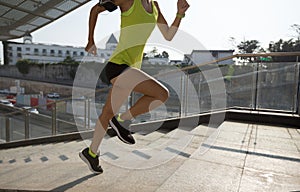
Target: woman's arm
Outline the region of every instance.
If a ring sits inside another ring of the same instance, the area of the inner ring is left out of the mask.
[[[98,54],[97,53],[97,49],[95,45],[94,38],[94,32],[96,24],[98,18],[98,14],[106,10],[105,9],[103,6],[99,6],[99,4],[95,4],[97,5],[93,6],[90,12],[89,21],[89,27],[88,42],[85,48],[86,51],[94,55]]]
[[[169,26],[163,15],[160,10],[157,2],[155,2],[155,4],[159,12],[158,19],[157,18],[158,27],[166,40],[171,41],[175,35],[178,29],[181,22],[181,19],[184,17],[185,13],[189,7],[190,6],[187,2],[186,0],[178,0],[177,5],[177,14],[171,26]]]

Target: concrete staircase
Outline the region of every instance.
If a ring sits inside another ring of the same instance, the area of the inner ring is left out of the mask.
[[[177,191],[232,191],[237,192],[270,191],[296,191],[300,189],[300,150],[300,130],[288,128],[232,122],[225,122],[217,129],[201,125],[195,128],[180,127],[169,132],[157,131],[147,135],[134,134],[137,143],[131,146],[123,143],[116,137],[106,136],[101,145],[101,164],[104,170],[102,175],[93,175],[78,156],[78,152],[90,144],[90,140],[81,140],[0,150],[0,191],[82,191],[86,192],[103,191],[115,192],[122,191],[152,192]]]

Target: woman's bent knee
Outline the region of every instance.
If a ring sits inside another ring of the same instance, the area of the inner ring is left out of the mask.
[[[166,102],[169,97],[169,90],[167,88],[163,87],[162,88],[157,95],[157,99],[164,103],[165,102]]]

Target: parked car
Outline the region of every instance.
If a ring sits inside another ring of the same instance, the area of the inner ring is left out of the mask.
[[[35,108],[34,108],[27,106],[23,106],[22,109],[24,109],[31,113],[39,114],[39,111]]]
[[[9,90],[7,89],[2,89],[1,91],[0,89],[0,94],[9,94]]]
[[[58,98],[61,96],[57,93],[48,93],[47,96],[49,98]]]
[[[0,100],[0,103],[7,106],[14,107],[14,105],[8,100]]]

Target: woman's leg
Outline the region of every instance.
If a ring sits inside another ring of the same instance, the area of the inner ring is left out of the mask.
[[[169,95],[168,89],[154,78],[142,71],[134,68],[130,68],[123,73],[116,79],[113,80],[114,85],[119,87],[123,87],[123,89],[127,90],[127,96],[133,91],[134,92],[142,93],[143,95],[130,109],[121,115],[121,119],[125,120],[129,120],[141,114],[143,114],[152,110],[164,103],[168,99]],[[112,92],[113,101],[118,99],[118,94],[114,94],[114,88]]]
[[[92,152],[96,154],[103,138],[106,133],[107,127],[108,129],[109,120],[111,120],[116,113],[114,112],[119,110],[119,109],[127,98],[130,93],[120,87],[115,87],[113,86],[109,91],[106,102],[102,110],[102,112],[97,121],[96,124],[93,136],[92,142],[90,146]],[[113,102],[112,101],[112,90],[114,90],[114,93],[118,94],[118,99]]]
[[[121,106],[126,100],[132,91],[142,93],[143,95],[130,109],[121,115],[121,119],[125,120],[129,120],[141,114],[148,112],[164,103],[167,99],[169,95],[168,89],[152,77],[140,70],[133,68],[129,68],[117,77],[111,80],[113,87],[111,88],[107,97],[106,103],[104,106],[96,124],[92,142],[90,147],[91,147],[92,152],[96,153],[101,142],[105,134],[108,127],[109,121],[114,115],[118,113]]]

